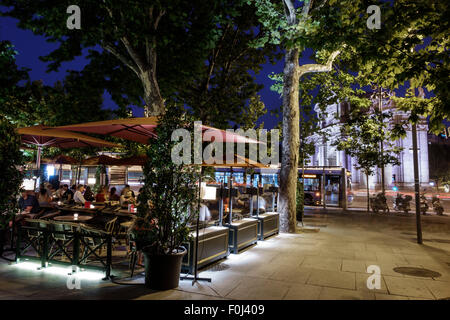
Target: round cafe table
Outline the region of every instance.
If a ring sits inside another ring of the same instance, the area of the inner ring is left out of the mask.
[[[76,218],[72,215],[68,215],[66,216],[62,216],[54,217],[54,220],[58,221],[71,222],[85,222],[90,220],[94,217],[90,216],[79,216]]]

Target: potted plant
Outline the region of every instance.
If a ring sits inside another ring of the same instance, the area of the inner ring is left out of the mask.
[[[194,211],[190,208],[196,208],[197,192],[196,182],[198,178],[198,167],[174,163],[171,156],[172,150],[176,143],[172,141],[172,133],[177,129],[184,128],[192,132],[192,122],[187,120],[181,109],[172,106],[164,115],[159,118],[156,130],[157,135],[146,148],[148,160],[143,169],[144,185],[138,198],[137,219],[132,230],[132,235],[136,241],[138,250],[142,250],[145,261],[145,283],[149,288],[159,290],[167,290],[178,286],[182,259],[187,250],[181,246],[189,241],[190,233],[188,223]]]
[[[14,128],[5,117],[0,116],[0,135],[2,138],[0,141],[0,167],[2,168],[0,180],[0,255],[3,255],[3,248],[6,241],[6,235],[9,223],[13,218],[17,210],[17,198],[19,194],[23,178],[23,174],[19,169],[23,162],[22,152],[20,150],[21,141],[20,137],[16,132]]]

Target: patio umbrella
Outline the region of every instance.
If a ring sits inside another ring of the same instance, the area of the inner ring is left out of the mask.
[[[75,165],[78,164],[79,161],[76,159],[72,157],[65,155],[60,155],[50,159],[42,159],[41,161],[42,163],[53,164],[59,164],[59,179],[61,182],[63,173],[62,170],[62,165],[65,164]]]
[[[101,156],[97,156],[89,158],[84,160],[82,164],[86,166],[90,166],[107,165],[119,165],[118,162],[120,159],[115,158],[104,155],[99,155]]]
[[[138,118],[130,118],[91,122],[69,125],[58,127],[58,129],[89,133],[93,133],[113,136],[141,143],[148,143],[149,138],[156,136],[157,117],[142,117]],[[202,125],[201,128],[203,133],[207,131],[213,133],[211,136],[203,137],[203,141],[211,141],[214,134],[218,134],[222,135],[223,142],[246,143],[260,143],[259,141],[233,133],[227,132],[223,130],[204,125]]]
[[[42,163],[53,164],[61,164],[59,165],[66,164],[74,164],[72,165],[78,164],[78,160],[75,159],[75,158],[65,155],[61,155],[48,159],[46,158],[41,160]]]
[[[137,155],[129,157],[118,159],[117,160],[117,165],[126,166],[144,166],[148,159],[149,158],[145,155]]]
[[[16,131],[21,135],[22,143],[34,145],[38,147],[38,153],[36,163],[38,170],[40,166],[42,147],[75,148],[78,147],[120,147],[120,145],[106,141],[81,134],[52,128],[45,126],[33,126],[31,127],[20,128]]]

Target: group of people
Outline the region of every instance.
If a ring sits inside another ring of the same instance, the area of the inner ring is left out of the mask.
[[[253,203],[252,206],[253,210],[253,214],[256,213],[258,206],[259,208],[259,212],[262,213],[266,212],[267,208],[267,203],[266,199],[262,196],[257,197],[255,194],[251,198],[245,199],[241,199],[237,197],[233,198],[232,202],[234,208],[242,208],[248,210],[250,209],[250,199]],[[204,201],[200,206],[199,217],[199,221],[206,222],[212,220],[212,216],[210,211],[207,205]],[[224,212],[226,215],[229,211],[228,204],[229,206],[229,198],[225,197],[223,200],[224,208]]]
[[[88,201],[91,202],[96,201],[94,202],[116,201],[120,202],[120,205],[124,205],[132,203],[136,203],[136,196],[134,192],[129,185],[125,185],[120,194],[118,193],[116,188],[114,186],[110,189],[106,186],[101,186],[98,193],[94,195],[94,194],[89,186],[79,185],[73,194],[73,198],[74,202],[80,204],[84,204]],[[63,194],[63,199],[66,200],[64,196]]]
[[[70,189],[67,184],[62,185],[56,190],[50,183],[46,185],[42,185],[38,193],[27,191],[23,191],[19,200],[19,208],[24,212],[32,214],[36,214],[40,212],[41,208],[51,206],[51,202],[55,200],[66,202],[73,202],[76,204],[84,204],[87,202],[96,202],[115,201],[120,202],[120,205],[126,205],[131,203],[136,204],[136,195],[131,189],[129,185],[126,185],[119,194],[114,186],[110,189],[106,186],[101,186],[98,193],[95,195],[90,186],[80,184],[79,186],[73,185]]]

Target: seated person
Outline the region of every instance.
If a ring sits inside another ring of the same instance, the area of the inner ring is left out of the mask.
[[[85,190],[84,185],[79,184],[78,188],[74,195],[74,199],[75,203],[80,204],[85,204],[86,200],[83,195],[83,193]]]
[[[39,213],[40,209],[39,203],[37,199],[34,195],[30,195],[27,191],[22,191],[22,194],[20,198],[18,203],[20,210],[26,213],[36,214]]]
[[[62,201],[69,201],[73,200],[74,196],[74,194],[72,190],[70,189],[69,188],[67,184],[65,184],[63,185],[63,189],[62,198],[61,196]]]
[[[65,191],[63,185],[61,184],[58,189],[55,193],[55,197],[59,199],[60,200],[61,200],[63,195]]]
[[[86,201],[94,201],[95,199],[95,198],[90,186],[87,186],[85,191],[83,195]]]
[[[266,201],[263,196],[259,196],[259,211],[261,212],[265,212],[266,210],[267,205]],[[253,195],[252,199],[253,201],[253,206],[255,212],[258,205],[258,200],[256,195]]]
[[[108,195],[108,190],[107,186],[102,186],[96,196],[95,201],[98,202],[103,202],[107,201]]]
[[[261,213],[266,211],[267,204],[266,201],[263,196],[259,196],[259,212]],[[253,203],[253,213],[256,213],[258,204],[258,197],[255,195],[253,195],[251,199],[252,199]],[[250,209],[250,199],[246,199],[245,201],[239,200],[238,199],[238,203],[245,206],[245,208]]]
[[[131,190],[127,191],[127,192],[120,196],[120,205],[122,206],[130,204],[134,204],[136,201]]]
[[[52,197],[53,195],[56,191],[51,183],[47,183],[46,188],[45,188],[47,193],[49,197]]]
[[[209,209],[206,205],[202,203],[201,205],[200,203],[199,220],[201,222],[205,222],[211,220],[211,214]]]
[[[125,185],[121,192],[121,195],[125,195],[126,193],[130,192],[132,193],[132,197],[135,198],[136,198],[134,191],[132,190],[131,189],[130,185],[126,184],[128,185]]]
[[[38,198],[37,199],[39,203],[39,206],[50,206],[50,204],[52,200],[50,196],[48,194],[47,190],[43,188],[41,188],[38,194]]]
[[[109,197],[109,201],[118,201],[120,200],[120,196],[116,193],[117,189],[114,187],[112,187],[110,191]]]

